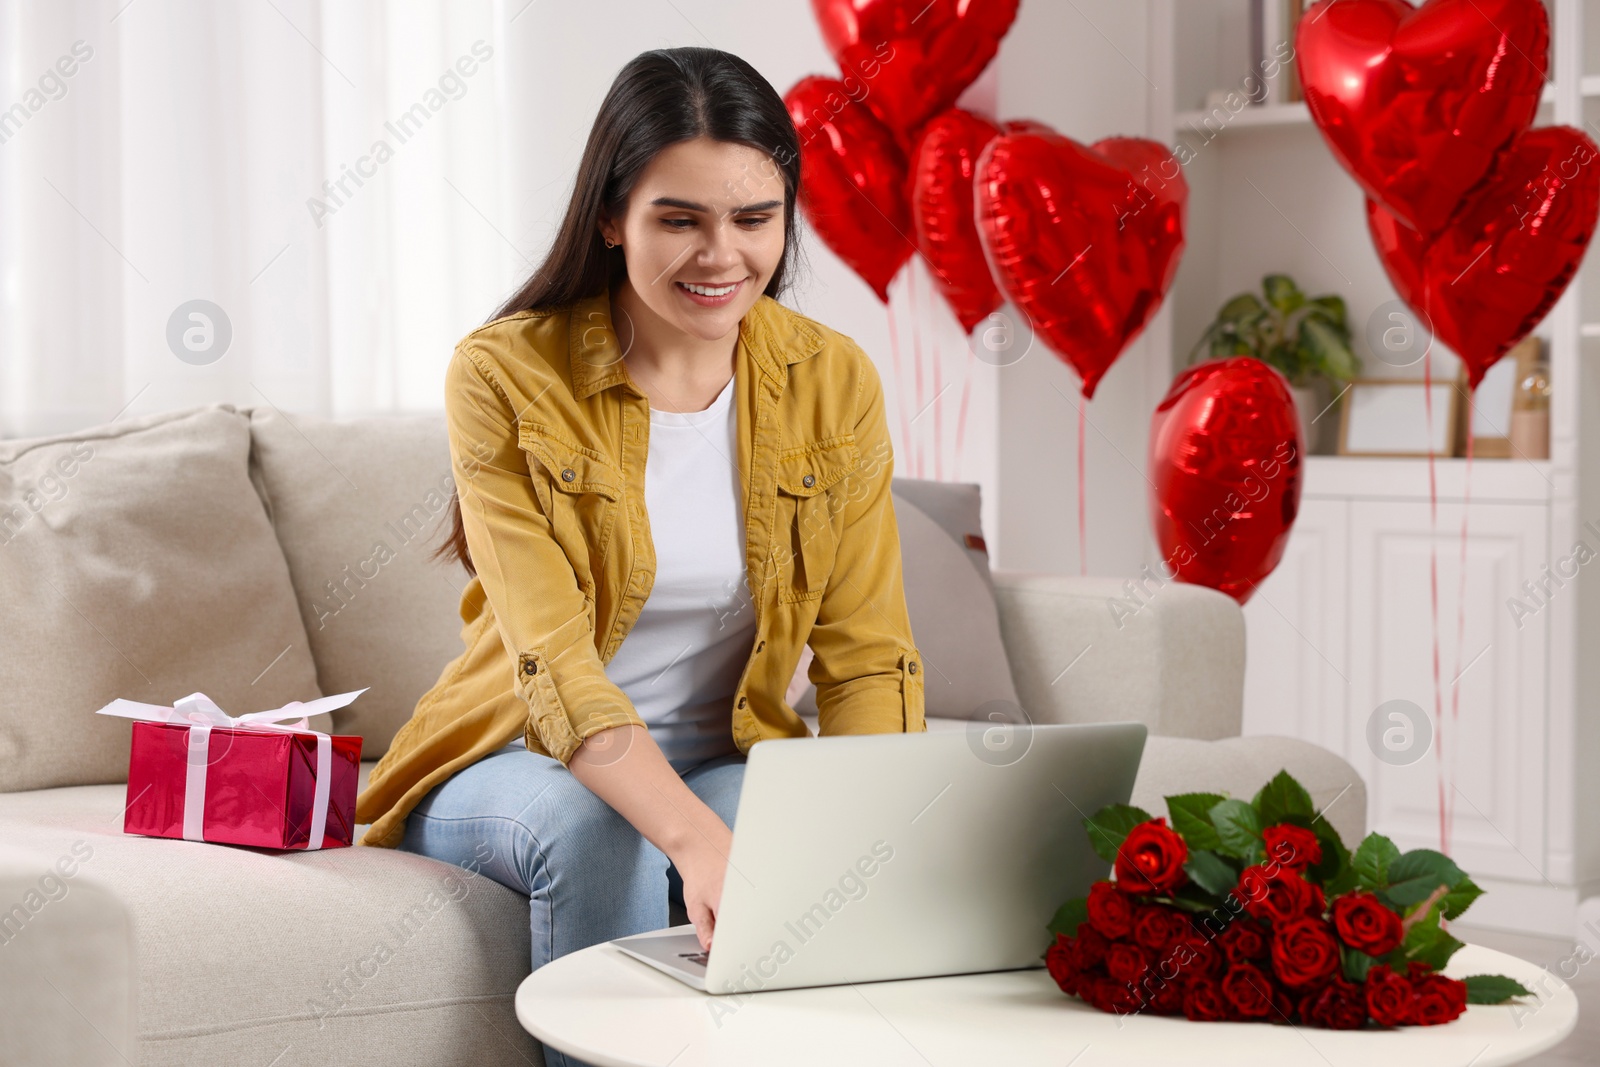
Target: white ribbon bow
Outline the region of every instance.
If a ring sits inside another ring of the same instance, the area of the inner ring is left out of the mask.
[[[250,729],[313,734],[317,740],[317,760],[313,812],[307,850],[323,847],[330,792],[331,764],[331,735],[309,728],[308,717],[345,707],[369,688],[320,698],[309,702],[292,701],[280,709],[229,716],[203,692],[191,693],[170,707],[117,699],[95,712],[138,720],[189,725],[183,824],[183,839],[202,841],[210,733],[213,728]]]

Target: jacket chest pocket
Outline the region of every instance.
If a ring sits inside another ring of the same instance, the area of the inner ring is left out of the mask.
[[[833,568],[851,479],[849,475],[860,467],[860,455],[852,433],[811,444],[780,455],[777,465],[777,501],[774,553],[780,600],[787,602],[821,597]]]
[[[529,458],[529,470],[536,494],[551,524],[555,538],[573,561],[586,596],[593,597],[593,575],[606,555],[622,490],[622,473],[600,453],[566,441],[538,424],[523,423],[519,430],[519,444]]]

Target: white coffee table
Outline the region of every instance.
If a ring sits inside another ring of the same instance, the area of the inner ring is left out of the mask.
[[[1451,959],[1447,974],[1499,973],[1511,976],[1536,993],[1519,1012],[1508,1005],[1470,1005],[1463,1016],[1446,1025],[1351,1032],[1258,1023],[1190,1022],[1181,1018],[1141,1015],[1119,1019],[1062,994],[1043,968],[1026,970],[720,996],[704,995],[605,943],[557,959],[524,979],[515,998],[518,1020],[541,1042],[600,1067],[849,1067],[989,1067],[1100,1067],[1107,1064],[1260,1067],[1374,1067],[1399,1063],[1409,1067],[1488,1067],[1516,1063],[1560,1043],[1577,1025],[1578,1003],[1568,985],[1529,961],[1470,944]]]

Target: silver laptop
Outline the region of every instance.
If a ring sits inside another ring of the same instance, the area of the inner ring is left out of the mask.
[[[1082,820],[1107,804],[1128,802],[1148,732],[1143,724],[1014,725],[974,722],[969,730],[775,739],[761,742],[749,751],[711,949],[703,952],[691,924],[610,941],[624,952],[706,993],[721,994],[1041,967],[1051,936],[1046,928],[1058,907],[1109,874],[1109,865],[1092,850]]]

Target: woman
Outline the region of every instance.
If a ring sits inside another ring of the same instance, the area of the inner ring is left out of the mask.
[[[647,51],[621,70],[595,118],[563,223],[545,261],[490,322],[463,338],[447,368],[445,405],[456,492],[449,552],[473,575],[460,601],[465,649],[418,704],[359,796],[357,821],[373,824],[362,840],[474,867],[530,897],[533,967],[594,943],[669,926],[669,903],[679,903],[710,950],[746,753],[757,740],[810,733],[783,697],[808,642],[822,734],[923,731],[923,679],[904,600],[881,379],[855,342],[776,303],[794,261],[800,144],[780,96],[746,61],[711,48]]]

